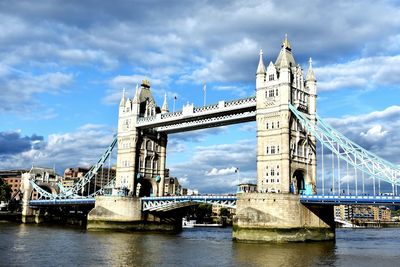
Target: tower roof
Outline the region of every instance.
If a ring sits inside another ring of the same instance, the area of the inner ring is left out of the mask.
[[[315,75],[312,67],[312,60],[310,56],[309,63],[309,67],[307,72],[306,81],[316,81]]]
[[[265,66],[263,62],[263,53],[262,49],[260,49],[259,58],[259,62],[256,74],[265,74],[266,72]]]
[[[140,85],[136,84],[135,94],[133,99],[132,102],[133,103],[137,104],[138,102],[139,104],[140,90],[139,86]]]
[[[124,87],[123,92],[120,103],[120,107],[126,106],[125,105],[126,100],[125,95],[125,89]]]
[[[286,34],[285,37],[285,39],[283,40],[280,52],[276,61],[275,64],[278,69],[286,67],[296,66],[296,63],[292,54],[291,50],[292,50]]]
[[[148,80],[143,80],[142,82],[140,91],[139,96],[139,103],[142,103],[147,101],[155,103],[155,101],[151,92],[150,88],[150,84]]]
[[[167,95],[165,92],[164,100],[161,111],[162,111],[162,113],[166,112],[170,112],[169,111],[167,100]]]

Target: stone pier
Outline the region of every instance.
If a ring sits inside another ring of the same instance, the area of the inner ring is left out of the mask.
[[[144,231],[176,231],[181,229],[182,216],[178,214],[166,214],[160,215],[147,213],[141,211],[141,203],[140,198],[134,197],[108,196],[98,196],[96,199],[95,208],[90,211],[88,215],[87,229],[94,230],[121,230]]]
[[[257,193],[248,193],[244,194],[238,194],[237,207],[237,212],[234,218],[233,235],[233,239],[237,241],[256,242],[283,242],[316,241],[333,240],[335,237],[335,229],[332,206],[321,206],[315,207],[302,205],[299,200],[299,195],[289,194]]]

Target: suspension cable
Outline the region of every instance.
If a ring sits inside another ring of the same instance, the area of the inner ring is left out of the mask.
[[[321,143],[322,151],[321,161],[322,165],[322,176],[321,174],[322,178],[322,194],[325,195],[324,192],[325,194],[324,185],[324,144],[323,146],[322,142],[319,143]]]
[[[355,191],[356,196],[358,196],[358,192],[357,179],[357,170],[356,165],[357,159],[355,156],[354,160],[355,164],[354,165],[355,181],[355,190],[356,192]]]
[[[350,163],[346,162],[346,169],[347,183],[347,194],[351,193],[350,192],[349,181],[350,176],[349,175],[349,164]]]
[[[365,195],[365,172],[362,172],[362,194]]]
[[[339,155],[340,153],[339,144],[337,144],[338,154],[337,153],[338,167],[338,189],[339,193],[338,195],[342,194],[341,193],[341,183],[340,170],[341,172],[340,167],[340,159]]]
[[[331,188],[333,196],[335,193],[335,180],[334,165],[334,159],[335,159],[333,151],[332,152],[332,190]]]

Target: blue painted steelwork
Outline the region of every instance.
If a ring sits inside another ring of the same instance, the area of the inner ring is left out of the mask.
[[[187,206],[196,205],[199,203],[217,204],[224,207],[231,208],[236,208],[236,203],[237,197],[234,195],[205,195],[203,196],[199,195],[194,196],[176,196],[154,197],[145,197],[141,198],[143,211],[166,211],[183,207]]]
[[[344,195],[300,195],[300,202],[304,204],[332,205],[400,205],[400,196],[366,196]]]
[[[313,121],[308,118],[307,115],[299,111],[293,105],[289,103],[289,108],[301,124],[307,131],[318,139],[323,145],[329,149],[339,157],[361,171],[373,177],[391,183],[394,191],[394,185],[400,185],[400,166],[387,161],[361,147],[347,138],[327,123],[316,114],[317,121]]]
[[[94,205],[95,203],[95,198],[79,198],[75,199],[61,199],[41,200],[30,200],[28,204],[32,207],[43,206],[59,206],[78,205]]]

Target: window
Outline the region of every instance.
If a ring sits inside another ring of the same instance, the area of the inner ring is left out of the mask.
[[[279,121],[277,121],[277,128],[281,127],[280,126]]]
[[[278,144],[277,148],[277,152],[279,155],[280,151],[280,148]]]
[[[274,79],[274,74],[270,74],[269,77],[269,81],[275,80]]]
[[[275,171],[272,167],[271,172],[271,176],[274,176],[275,175]]]
[[[279,179],[277,179],[277,183],[279,183]]]
[[[276,89],[275,94],[277,97],[278,95],[278,89]]]
[[[272,122],[271,125],[271,129],[274,129],[274,122]]]
[[[275,179],[271,179],[271,183],[274,183],[275,181]]]
[[[275,146],[271,146],[271,154],[275,154]]]
[[[268,96],[270,97],[274,97],[274,90],[272,89],[273,90],[269,90],[269,95]]]
[[[270,182],[268,181],[270,180],[266,179],[266,183]]]
[[[266,150],[266,154],[269,154],[269,147],[267,145]],[[268,170],[268,167],[267,168]]]
[[[267,121],[266,125],[266,129],[270,128],[269,127],[269,123]]]

